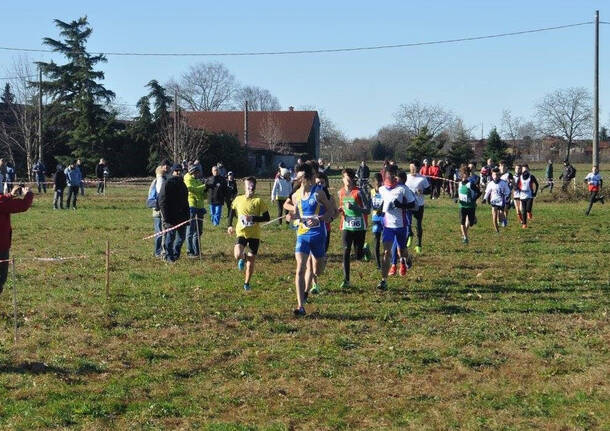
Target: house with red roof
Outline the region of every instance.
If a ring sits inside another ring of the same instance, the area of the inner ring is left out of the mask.
[[[293,166],[298,157],[308,158],[318,158],[320,145],[320,121],[317,111],[296,111],[291,107],[285,111],[181,111],[180,116],[185,119],[190,128],[201,130],[211,133],[223,133],[233,135],[237,138],[242,146],[247,149],[250,162],[259,171],[274,170],[281,161],[287,166]]]

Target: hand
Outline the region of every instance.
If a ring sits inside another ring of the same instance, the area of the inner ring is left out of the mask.
[[[286,214],[285,218],[287,223],[290,223],[291,222],[293,218],[292,213],[290,213],[290,212]]]
[[[10,193],[11,195],[15,197],[19,195],[20,190],[22,189],[21,187],[17,185],[18,186],[14,186]],[[28,190],[29,192],[29,189]]]
[[[227,232],[229,235],[233,235],[234,233],[234,228],[231,226],[229,226],[227,230]]]

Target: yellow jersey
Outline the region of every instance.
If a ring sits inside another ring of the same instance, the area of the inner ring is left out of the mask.
[[[259,222],[247,221],[245,216],[261,216],[266,212],[268,212],[268,204],[262,199],[255,196],[248,198],[244,195],[240,195],[235,198],[232,203],[232,208],[236,213],[238,221],[236,227],[236,236],[255,239],[260,239],[261,231]]]

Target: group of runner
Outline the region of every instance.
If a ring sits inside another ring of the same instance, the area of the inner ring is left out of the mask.
[[[353,169],[347,168],[341,171],[342,186],[335,197],[330,193],[327,177],[314,160],[296,165],[290,196],[283,201],[284,218],[296,228],[295,254],[296,264],[295,285],[296,299],[295,316],[304,316],[309,295],[319,292],[318,280],[325,268],[330,236],[331,223],[338,218],[342,241],[343,275],[342,288],[350,288],[350,266],[353,249],[357,260],[369,260],[373,256],[365,237],[370,224],[374,240],[375,261],[382,275],[376,289],[387,290],[387,277],[398,273],[403,277],[414,263],[408,248],[416,238],[415,253],[422,253],[424,195],[432,193],[432,185],[427,177],[418,173],[418,166],[411,162],[408,175],[393,164],[385,166],[382,171],[373,175],[372,188],[358,186],[362,181]],[[539,190],[539,183],[527,164],[516,165],[513,173],[509,172],[507,164],[501,161],[498,166],[488,166],[483,172],[488,177],[478,176],[475,164],[461,166],[459,180],[456,184],[462,240],[467,245],[469,228],[477,223],[476,213],[477,201],[490,205],[493,227],[496,232],[508,225],[510,208],[515,208],[518,221],[524,230],[533,219],[533,201]],[[240,270],[245,270],[244,290],[249,290],[261,236],[261,223],[271,222],[266,201],[255,196],[256,178],[249,177],[244,180],[244,195],[238,196],[233,202],[228,233],[237,235],[234,253]],[[595,198],[602,200],[598,195],[601,180],[594,171],[588,178],[589,183],[598,182]],[[231,224],[236,216],[238,225],[234,229]],[[415,225],[415,235],[412,228],[413,218]]]

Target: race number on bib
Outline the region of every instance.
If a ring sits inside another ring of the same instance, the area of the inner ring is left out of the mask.
[[[363,225],[362,221],[363,221],[361,217],[345,217],[345,221],[344,222],[346,226],[347,227],[351,229],[362,229]]]
[[[470,195],[467,193],[459,193],[459,199],[461,202],[468,203],[470,202]]]
[[[243,227],[250,227],[254,226],[255,222],[250,219],[249,221],[248,218],[250,216],[241,215],[240,217],[240,221]]]

